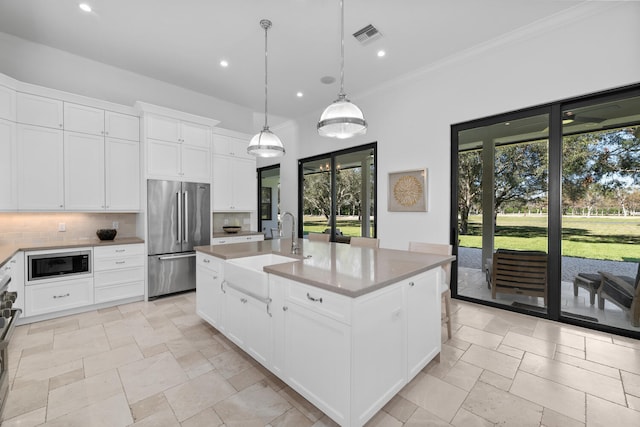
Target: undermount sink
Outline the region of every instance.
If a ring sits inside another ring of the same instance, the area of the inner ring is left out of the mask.
[[[261,299],[269,298],[268,275],[262,270],[266,266],[297,261],[297,259],[280,255],[272,254],[265,254],[256,256],[230,259],[226,261],[224,268],[224,280],[233,287],[252,295]]]

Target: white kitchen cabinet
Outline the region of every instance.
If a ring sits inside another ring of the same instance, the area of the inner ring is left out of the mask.
[[[407,359],[408,379],[412,378],[427,365],[429,361],[435,357],[440,348],[441,332],[441,296],[438,284],[442,282],[442,269],[438,267],[407,280],[402,284],[406,295],[407,317]],[[438,325],[438,328],[430,328],[426,325]]]
[[[105,138],[105,206],[107,211],[139,211],[140,207],[140,163],[139,159],[140,153],[139,142],[123,139]]]
[[[207,321],[213,326],[223,333],[226,330],[223,320],[226,309],[226,292],[222,286],[222,262],[220,259],[197,252],[196,257],[196,311],[198,315]]]
[[[18,210],[62,210],[64,206],[64,143],[62,131],[45,127],[19,124],[17,128],[18,162]]]
[[[210,182],[211,172],[210,147],[211,131],[209,126],[179,120],[174,118],[150,114],[145,117],[146,123],[147,150],[148,154],[147,167],[148,177],[158,179],[174,179],[193,182]]]
[[[18,206],[17,199],[17,165],[16,126],[14,122],[8,120],[0,119],[0,210],[16,210]]]
[[[8,288],[9,291],[16,292],[17,296],[12,308],[19,308],[24,310],[24,295],[25,275],[24,252],[18,251],[12,258],[7,265],[9,271],[11,275],[11,281]]]
[[[69,131],[92,134],[95,135],[104,135],[104,110],[88,106],[68,102],[64,102],[64,129]]]
[[[64,131],[64,169],[65,173],[64,184],[65,189],[64,196],[66,210],[87,211],[105,210],[105,160],[104,137],[96,135]]]
[[[105,136],[112,138],[123,139],[131,141],[140,141],[140,121],[138,116],[123,114],[111,111],[105,110],[104,117],[104,122]],[[136,165],[136,169],[140,168]]]
[[[94,247],[94,284],[95,304],[144,296],[144,244],[131,244],[129,245],[114,245]]]
[[[16,122],[23,124],[28,124],[58,129],[62,130],[64,121],[63,118],[63,102],[60,100],[21,92],[17,92],[16,97]]]
[[[264,234],[256,234],[254,235],[244,235],[238,236],[220,237],[216,237],[211,239],[211,245],[219,245],[235,243],[243,243],[257,241],[264,241]]]
[[[34,316],[81,307],[93,304],[94,300],[94,285],[92,276],[87,278],[83,278],[30,285],[25,286],[25,317]]]
[[[256,165],[255,159],[251,160],[218,155],[212,155],[213,161],[213,211],[253,211],[257,210],[257,188]]]
[[[0,85],[0,119],[5,119],[11,121],[16,121],[16,93],[13,89]]]
[[[223,135],[213,134],[212,153],[222,155],[247,159],[251,160],[255,160],[256,157],[246,152],[250,141],[239,138]]]

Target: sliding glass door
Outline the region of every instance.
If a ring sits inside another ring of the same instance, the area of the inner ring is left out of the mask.
[[[640,337],[640,86],[629,88],[488,118],[452,126],[452,169],[456,192],[452,206],[457,235],[455,240],[458,263],[451,289],[457,297],[589,327]]]

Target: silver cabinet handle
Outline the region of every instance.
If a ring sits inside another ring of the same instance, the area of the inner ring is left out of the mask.
[[[125,249],[116,249],[115,252],[124,252],[127,250]]]
[[[226,294],[226,290],[224,289],[224,285],[226,281],[222,281],[220,285],[220,288],[222,292]]]
[[[54,295],[53,298],[56,299],[68,297],[70,296],[70,293],[67,293],[63,295]]]
[[[409,286],[412,287],[415,285],[414,282],[409,282]]]
[[[248,303],[247,302],[247,299],[245,298],[241,298],[240,301],[244,304]]]
[[[312,297],[308,292],[307,295],[306,295],[308,299],[314,302],[317,302],[322,303],[323,301],[323,297],[317,298]]]
[[[287,306],[283,306],[282,309],[283,311],[287,311],[288,309],[288,307]]]
[[[210,263],[210,260],[208,259],[203,259],[203,262],[206,263]]]

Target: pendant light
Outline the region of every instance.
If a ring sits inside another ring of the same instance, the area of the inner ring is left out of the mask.
[[[268,56],[267,45],[267,31],[272,26],[272,22],[266,19],[260,20],[260,26],[265,30],[265,117],[264,128],[252,138],[247,149],[247,152],[257,157],[263,157],[267,158],[274,157],[280,157],[284,155],[285,151],[282,143],[277,135],[270,131],[267,121],[267,93],[268,95],[267,88],[267,60]]]
[[[365,134],[367,129],[367,125],[362,112],[358,107],[347,99],[344,90],[344,0],[341,0],[341,74],[340,91],[337,99],[324,110],[317,125],[318,133],[322,136],[344,139],[352,137],[359,134]]]

